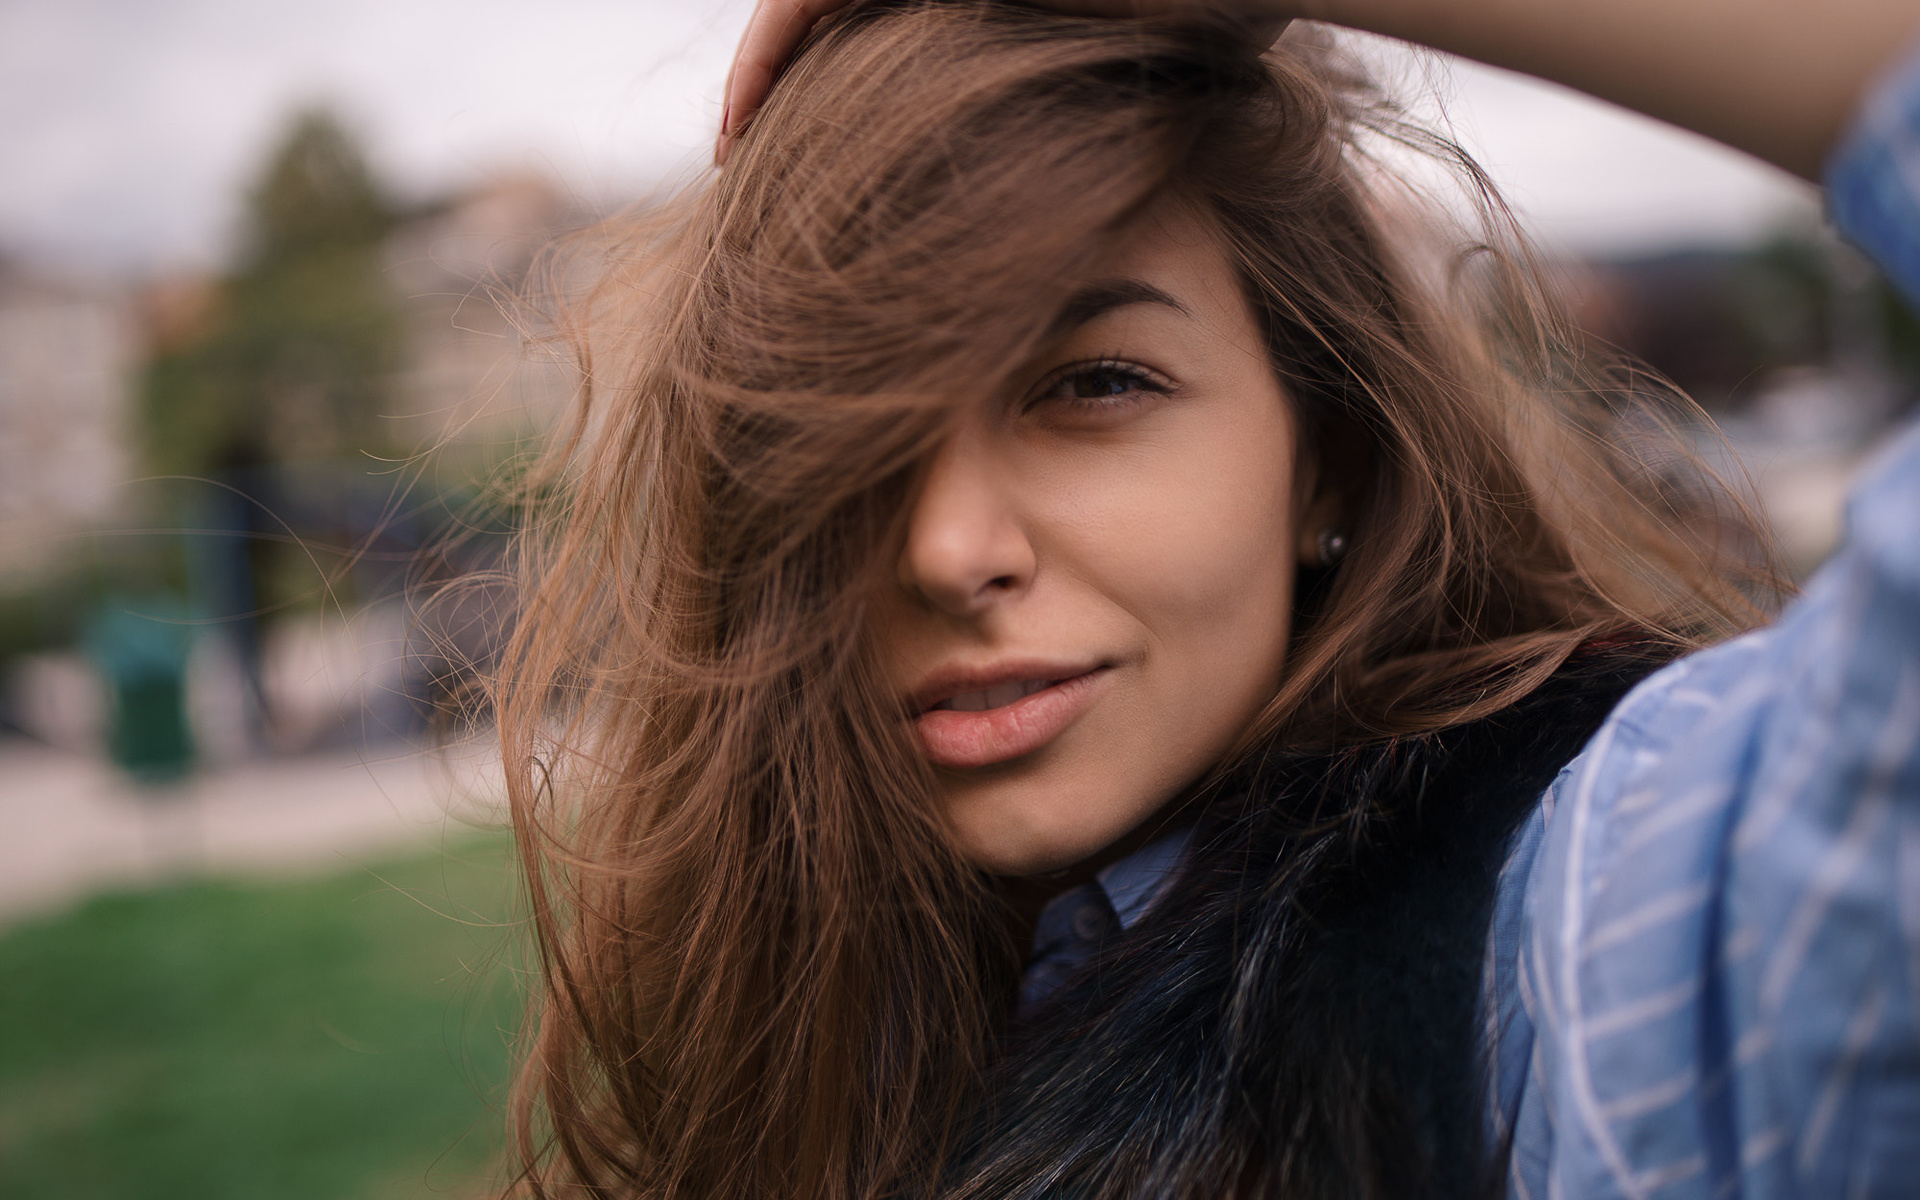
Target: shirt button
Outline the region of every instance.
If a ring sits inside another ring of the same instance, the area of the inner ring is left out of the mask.
[[[1075,935],[1083,941],[1096,941],[1106,932],[1107,921],[1106,916],[1099,905],[1092,903],[1085,903],[1074,911],[1072,924]]]

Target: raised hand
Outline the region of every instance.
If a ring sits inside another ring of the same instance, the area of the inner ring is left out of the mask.
[[[725,102],[714,162],[724,163],[733,136],[765,99],[775,79],[814,25],[822,18],[850,4],[854,0],[759,0],[744,32],[724,89]],[[1237,10],[1254,22],[1259,36],[1277,37],[1292,9],[1301,8],[1274,0],[1239,0],[1235,4],[1217,0],[1039,0],[1043,6],[1066,14],[1123,18],[1158,16],[1206,8]]]

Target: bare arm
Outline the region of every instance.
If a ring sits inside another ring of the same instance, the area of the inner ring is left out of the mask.
[[[1394,36],[1559,82],[1728,143],[1815,181],[1866,86],[1920,35],[1920,2],[1913,0],[1524,0],[1293,0],[1294,13]]]
[[[1251,18],[1274,22],[1301,16],[1385,34],[1563,83],[1720,140],[1814,180],[1865,86],[1920,34],[1920,0],[1226,0]],[[723,160],[728,137],[763,99],[775,75],[815,21],[849,0],[761,0],[743,39],[727,88],[727,106],[717,158]],[[1041,0],[1056,9],[1121,17],[1178,11],[1206,0]]]

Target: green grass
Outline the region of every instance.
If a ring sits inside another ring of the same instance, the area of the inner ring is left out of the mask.
[[[508,1042],[518,1016],[517,984],[507,966],[509,876],[504,842],[488,837],[440,854],[322,879],[264,884],[205,882],[99,898],[60,916],[0,931],[0,1195],[12,1200],[117,1198],[216,1200],[385,1200],[400,1197],[483,1197],[495,1177]]]

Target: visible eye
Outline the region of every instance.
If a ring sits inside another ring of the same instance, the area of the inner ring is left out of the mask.
[[[1169,394],[1173,389],[1172,382],[1139,365],[1117,360],[1100,360],[1072,364],[1057,371],[1032,393],[1024,407],[1029,412],[1044,405],[1062,415],[1098,415],[1117,414],[1145,402],[1153,396]]]

